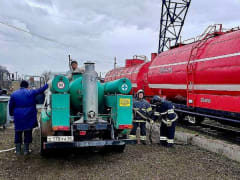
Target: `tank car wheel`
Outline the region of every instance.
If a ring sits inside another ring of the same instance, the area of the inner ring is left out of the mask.
[[[194,125],[199,125],[203,122],[204,118],[205,117],[193,116],[186,116],[186,118],[189,124]]]
[[[178,117],[178,121],[181,122],[183,122],[185,118],[185,117],[183,113],[176,113]]]

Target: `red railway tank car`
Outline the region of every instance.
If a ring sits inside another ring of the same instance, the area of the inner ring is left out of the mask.
[[[126,67],[115,69],[106,74],[106,81],[123,77],[129,78],[133,84],[133,93],[140,89],[144,89],[147,96],[159,95],[165,97],[175,103],[176,110],[181,115],[191,115],[200,121],[203,117],[207,117],[224,122],[240,123],[240,37],[240,29],[223,32],[221,24],[220,25],[210,26],[204,34],[198,38],[198,40],[192,43],[179,45],[179,46],[159,54],[152,54],[151,61],[147,62],[134,59],[130,60],[126,60]],[[132,64],[128,61],[137,62]]]
[[[140,89],[144,89],[146,92],[147,90],[146,95],[150,96],[154,95],[148,85],[148,80],[147,76],[148,68],[151,62],[147,62],[146,60],[146,56],[144,59],[138,59],[141,57],[137,56],[134,56],[133,59],[126,59],[125,63],[125,67],[122,67],[114,69],[110,71],[106,74],[105,79],[106,82],[124,77],[125,77],[131,80],[132,84],[132,90],[130,93],[134,94],[135,93]]]

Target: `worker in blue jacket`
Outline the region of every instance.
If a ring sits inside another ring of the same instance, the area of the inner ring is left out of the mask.
[[[132,139],[136,139],[136,132],[138,127],[140,127],[140,140],[142,144],[146,145],[146,123],[151,115],[152,108],[151,107],[150,103],[144,99],[144,91],[140,89],[141,90],[138,90],[136,97],[133,101],[133,112],[134,116],[133,123],[133,128],[130,133],[129,138]]]
[[[157,120],[161,121],[160,132],[160,144],[164,146],[171,147],[172,147],[174,143],[175,129],[176,125],[176,121],[178,117],[176,113],[174,112],[174,108],[171,102],[168,101],[159,97],[160,96],[154,96],[151,102],[153,110],[153,118],[155,121]]]
[[[27,81],[23,80],[20,84],[20,89],[12,93],[9,104],[9,114],[14,117],[15,133],[15,137],[16,153],[17,155],[21,154],[22,136],[23,132],[24,132],[24,155],[30,154],[29,153],[29,145],[32,141],[32,129],[38,126],[37,118],[37,114],[36,103],[35,99],[37,95],[42,93],[48,88],[47,84],[42,87],[38,89],[32,90],[28,90],[29,85]]]

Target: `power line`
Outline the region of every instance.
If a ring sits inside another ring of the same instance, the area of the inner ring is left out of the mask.
[[[2,21],[0,21],[0,24],[4,25],[10,28],[12,28],[18,31],[26,33],[39,38],[50,42],[58,44],[62,46],[68,47],[69,48],[73,48],[78,50],[82,48],[76,47],[75,47],[71,45],[64,43],[58,41],[51,38],[49,38],[45,36],[40,35],[36,33],[27,31],[27,30],[17,27],[13,25],[11,25]],[[88,51],[91,55],[92,56],[97,56],[97,54],[100,56],[107,58],[109,63],[112,62],[113,62],[114,57],[112,57],[96,53],[93,54],[93,53],[88,50],[82,49],[83,52],[87,52]],[[108,62],[103,62],[106,63]]]
[[[22,32],[27,33],[33,36],[35,36],[39,38],[43,39],[47,41],[53,42],[64,46],[70,47],[70,45],[60,42],[57,41],[53,39],[46,37],[43,36],[35,33],[30,32],[18,27],[8,24],[4,22],[0,21],[0,24],[2,24],[9,27]]]

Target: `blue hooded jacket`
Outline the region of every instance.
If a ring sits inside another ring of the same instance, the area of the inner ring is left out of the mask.
[[[10,98],[9,107],[9,114],[14,117],[15,131],[21,131],[30,130],[36,127],[37,125],[37,114],[36,103],[35,99],[37,95],[42,93],[48,88],[47,84],[42,87],[38,89],[33,90],[29,90],[25,88],[21,88],[13,93]]]

